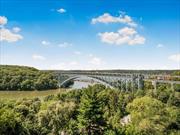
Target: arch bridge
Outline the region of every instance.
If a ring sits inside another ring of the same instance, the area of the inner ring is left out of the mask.
[[[134,75],[136,74],[112,74],[106,73],[108,74],[96,73],[97,74],[89,73],[61,73],[58,75],[59,83],[59,87],[63,87],[63,85],[64,85],[70,81],[75,80],[80,78],[83,79],[85,78],[91,80],[92,82],[102,84],[106,86],[107,87],[114,88],[118,88],[126,91],[130,89],[132,90],[137,89],[143,89],[144,83],[143,81],[144,77],[144,76],[138,74]]]
[[[98,72],[71,72],[65,71],[67,72],[60,72],[58,73],[59,87],[63,87],[62,86],[70,81],[75,80],[80,78],[82,79],[86,78],[90,80],[95,83],[99,83],[111,88],[118,88],[122,90],[127,91],[131,90],[132,91],[138,89],[143,89],[144,87],[144,81],[152,82],[150,83],[153,85],[155,90],[156,90],[158,82],[159,83],[166,83],[170,84],[172,89],[174,89],[174,84],[180,84],[180,81],[177,81],[165,80],[170,76],[164,75],[154,75],[140,74],[136,74],[118,73]],[[179,79],[180,80],[180,76],[174,76],[174,77]]]

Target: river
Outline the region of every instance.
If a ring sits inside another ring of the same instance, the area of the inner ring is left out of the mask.
[[[85,78],[79,78],[75,80],[74,79],[74,83],[71,87],[72,89],[76,89],[85,88],[89,86],[89,85],[93,85],[98,83],[92,80],[93,79]]]

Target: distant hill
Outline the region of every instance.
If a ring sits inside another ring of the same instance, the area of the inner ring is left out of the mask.
[[[40,90],[53,89],[57,88],[57,80],[55,76],[50,72],[44,72],[32,67],[8,65],[0,65],[0,90]]]

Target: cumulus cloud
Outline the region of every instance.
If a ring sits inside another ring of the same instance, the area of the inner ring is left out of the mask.
[[[19,40],[20,40],[24,38],[19,34],[14,33],[9,30],[5,28],[1,28],[3,29],[0,29],[0,41],[14,42],[18,41]]]
[[[60,13],[65,13],[67,11],[63,8],[61,8],[56,11]]]
[[[32,57],[34,60],[46,60],[46,58],[44,56],[36,54],[33,54]]]
[[[42,40],[44,41],[41,41],[41,44],[46,46],[51,44],[50,43],[49,41]]]
[[[7,19],[5,16],[0,16],[0,27],[1,25],[0,30],[0,41],[15,42],[19,40],[23,39],[23,36],[19,34],[17,34],[20,30],[20,28],[18,27],[14,27],[12,31],[4,27],[6,26],[3,25],[6,25],[8,20]]]
[[[174,54],[168,57],[169,60],[176,62],[180,62],[180,53],[176,54]]]
[[[138,34],[138,32],[133,28],[137,26],[137,23],[129,16],[124,12],[120,11],[120,15],[118,16],[113,16],[108,13],[104,13],[104,14],[96,18],[93,18],[91,21],[92,24],[101,23],[106,23],[104,24],[113,23],[119,23],[127,25],[129,25],[125,27],[120,29],[116,32],[109,32],[99,33],[98,36],[100,37],[101,41],[108,44],[119,45],[124,45],[122,44],[131,45],[137,45],[144,44],[146,40],[145,37],[142,36]]]
[[[127,27],[125,27],[123,28],[118,30],[118,32],[106,32],[97,34],[100,36],[102,42],[110,44],[119,45],[128,44],[126,45],[131,45],[144,44],[146,39],[142,36],[139,35],[135,29]]]
[[[67,42],[65,42],[58,45],[58,46],[62,48],[66,48],[72,46],[72,44]]]
[[[133,27],[136,27],[137,25],[130,16],[124,14],[120,14],[120,15],[116,17],[117,16],[113,16],[108,13],[104,13],[104,14],[96,18],[92,18],[91,22],[92,24],[101,23],[106,23],[104,24],[113,23],[119,23],[126,24]]]
[[[15,27],[11,30],[13,30],[13,32],[17,33],[21,31],[22,30],[18,27]]]
[[[127,27],[125,27],[123,28],[118,30],[118,33],[124,36],[129,35],[133,35],[137,33],[135,29]]]
[[[0,25],[4,25],[7,24],[8,19],[4,16],[0,16]]]

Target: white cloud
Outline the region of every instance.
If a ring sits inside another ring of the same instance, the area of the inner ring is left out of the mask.
[[[0,27],[1,25],[0,30],[0,41],[15,42],[19,40],[23,39],[23,36],[19,34],[17,34],[20,30],[20,28],[18,27],[14,27],[12,31],[4,27],[5,24],[7,24],[7,20],[8,21],[6,17],[2,16],[0,16]],[[16,33],[13,33],[14,32]]]
[[[126,45],[131,45],[144,44],[146,39],[142,36],[139,35],[135,29],[127,27],[125,27],[119,30],[117,31],[119,32],[106,32],[97,34],[100,36],[102,42],[110,44],[119,45],[128,44]]]
[[[125,27],[120,29],[116,32],[109,32],[99,33],[98,35],[101,39],[101,41],[108,44],[121,45],[125,44],[128,45],[133,45],[144,44],[146,39],[142,36],[138,34],[138,32],[133,28],[127,27]],[[120,23],[125,24],[132,27],[136,27],[137,25],[130,16],[126,15],[126,13],[121,11],[119,16],[113,16],[108,13],[104,13],[104,14],[96,18],[93,18],[91,22],[92,24],[101,23],[106,23],[104,24],[113,23]]]
[[[61,62],[50,66],[50,69],[68,70],[84,70],[99,69],[104,68],[105,62],[100,58],[93,55],[88,56],[90,55],[87,56],[86,58],[84,55],[83,59],[84,57],[85,59],[82,60],[82,59],[78,61],[74,60],[76,61],[71,61]]]
[[[41,41],[41,44],[46,46],[51,44],[50,43],[49,41],[42,40],[44,41]]]
[[[106,23],[104,24],[113,23],[119,23],[126,24],[133,27],[136,27],[137,25],[132,19],[130,16],[126,15],[121,13],[120,15],[116,17],[117,16],[113,16],[108,13],[104,13],[104,14],[96,18],[92,18],[91,22],[92,24],[101,23]]]
[[[119,38],[119,34],[118,33],[110,32],[104,32],[106,33],[101,33],[97,34],[100,36],[102,42],[110,44],[114,44],[118,39]]]
[[[34,60],[45,60],[47,59],[43,56],[37,54],[33,54],[32,57]]]
[[[65,9],[61,8],[56,11],[60,13],[65,13],[67,11]]]
[[[7,24],[7,20],[8,21],[6,17],[4,16],[0,16],[0,25],[4,25]]]
[[[15,27],[11,30],[13,30],[13,32],[17,33],[21,31],[22,30],[18,27]]]
[[[97,65],[101,65],[102,64],[102,60],[101,59],[97,57],[93,57],[89,62],[90,64]]]
[[[62,48],[66,48],[72,46],[72,44],[70,43],[65,42],[58,45],[58,46]]]
[[[146,39],[144,37],[137,34],[138,35],[136,35],[131,39],[130,40],[128,43],[130,45],[144,44]]]
[[[125,27],[121,29],[118,31],[119,34],[124,36],[129,35],[133,35],[137,33],[135,29],[127,27]]]
[[[5,28],[1,28],[3,29],[0,29],[0,41],[14,42],[18,41],[19,40],[23,39],[22,35],[14,33],[9,30]]]
[[[77,55],[81,55],[81,52],[77,51],[75,51],[74,54]]]
[[[176,62],[180,62],[180,53],[176,54],[175,54],[168,57],[168,59]]]
[[[89,54],[90,61],[89,59],[88,63],[94,65],[95,66],[99,66],[105,63],[103,61],[101,58],[97,57],[92,54]]]
[[[158,43],[157,48],[163,48],[165,46],[163,44],[159,44]]]

